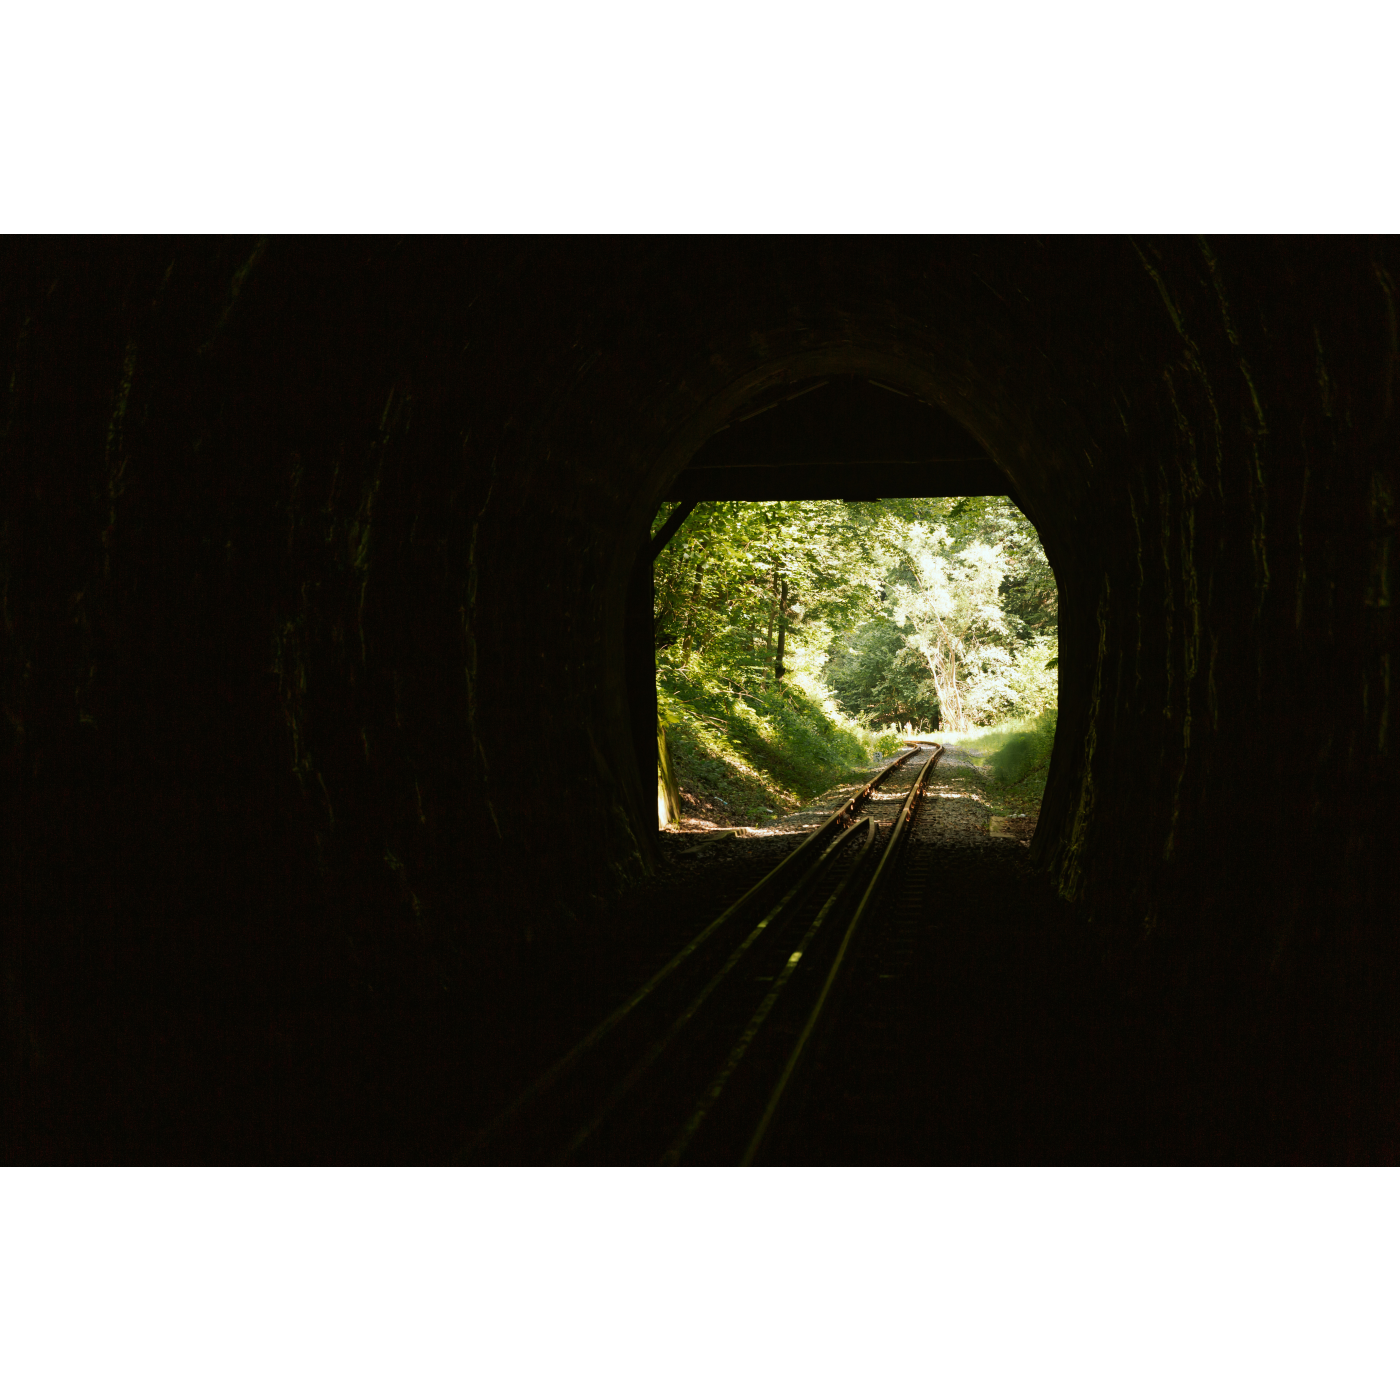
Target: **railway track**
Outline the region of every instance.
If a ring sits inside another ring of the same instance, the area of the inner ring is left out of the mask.
[[[476,1134],[463,1153],[466,1163],[745,1165],[761,1163],[782,1139],[804,1087],[802,1074],[837,1010],[854,951],[880,908],[890,907],[909,830],[942,746],[908,741],[910,747],[825,820],[805,841],[705,927]]]

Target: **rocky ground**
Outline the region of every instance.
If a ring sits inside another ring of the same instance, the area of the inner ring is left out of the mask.
[[[997,792],[988,774],[965,749],[951,743],[946,745],[927,789],[929,797],[926,805],[936,809],[935,819],[921,839],[950,841],[987,839],[1016,841],[1023,846],[1028,846],[1038,818],[1039,804]]]

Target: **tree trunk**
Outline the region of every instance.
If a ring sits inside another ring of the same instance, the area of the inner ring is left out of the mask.
[[[774,619],[776,614],[778,603],[776,570],[773,571],[771,589],[773,599],[771,604],[765,638],[764,653],[764,662],[766,666],[771,656]]]
[[[695,620],[702,584],[704,564],[702,560],[695,565],[695,580],[687,609],[683,647],[682,666],[688,663],[691,652]]]
[[[664,727],[658,721],[657,740],[658,764],[658,826],[662,829],[678,825],[681,817],[681,810],[679,790],[670,759]]]
[[[948,635],[934,645],[932,653],[924,656],[931,672],[940,710],[940,727],[956,732],[967,728],[958,683],[956,642]]]
[[[778,629],[777,652],[775,660],[774,673],[775,680],[781,680],[786,671],[783,662],[784,657],[787,619],[786,613],[788,594],[788,581],[784,578],[781,583],[781,595],[778,607]]]

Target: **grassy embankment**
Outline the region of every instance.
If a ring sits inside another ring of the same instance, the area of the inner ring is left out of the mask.
[[[668,667],[658,675],[658,702],[672,764],[682,795],[683,818],[721,825],[756,824],[795,810],[832,787],[861,776],[878,754],[893,752],[899,744],[890,734],[873,732],[840,713],[829,698],[812,694],[800,684],[772,683],[743,692],[729,682]]]
[[[960,732],[940,732],[932,736],[939,741],[956,745],[977,764],[980,775],[985,779],[985,797],[993,816],[1037,816],[1043,794],[1055,732],[1057,710],[1048,708],[1035,717],[1009,720],[994,726],[976,727]]]
[[[842,714],[830,699],[799,684],[770,684],[747,691],[708,675],[667,668],[658,674],[658,701],[673,769],[681,791],[683,819],[719,825],[756,824],[797,809],[829,789],[864,776],[870,765],[900,750],[904,736],[893,727],[876,732]],[[1037,816],[1055,733],[1056,710],[1048,709],[1036,716],[958,732],[942,731],[927,737],[956,745],[975,761],[991,816]]]

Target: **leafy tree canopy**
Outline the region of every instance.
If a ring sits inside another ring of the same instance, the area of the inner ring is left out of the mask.
[[[1055,704],[1056,583],[1033,526],[1008,499],[983,497],[865,502],[713,502],[696,507],[656,563],[655,630],[659,675],[708,676],[734,697],[768,698],[799,685],[807,700],[870,725],[961,728],[1017,713],[1034,714]],[[668,503],[657,516],[658,529],[673,508]]]

